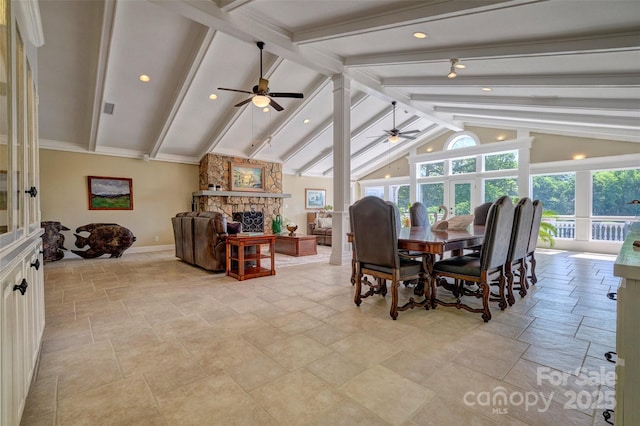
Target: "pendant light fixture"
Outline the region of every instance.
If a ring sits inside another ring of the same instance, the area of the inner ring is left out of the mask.
[[[457,74],[456,69],[462,69],[466,68],[466,66],[462,64],[459,63],[459,59],[453,57],[450,61],[451,65],[449,74],[446,76],[449,78],[453,78],[457,77]]]

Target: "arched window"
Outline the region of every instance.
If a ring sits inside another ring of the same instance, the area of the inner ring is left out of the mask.
[[[452,135],[447,141],[445,145],[445,150],[451,150],[463,148],[471,147],[479,145],[479,139],[474,133],[465,131],[463,132],[458,132]]]

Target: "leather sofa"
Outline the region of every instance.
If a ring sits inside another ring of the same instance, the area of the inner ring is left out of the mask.
[[[188,263],[211,271],[220,272],[225,271],[226,266],[225,249],[225,238],[228,232],[227,220],[225,214],[218,212],[182,212],[171,218],[172,222],[175,240],[175,252],[177,257]],[[239,232],[238,227],[234,231]]]

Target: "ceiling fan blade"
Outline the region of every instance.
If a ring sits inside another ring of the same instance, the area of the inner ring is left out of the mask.
[[[398,136],[405,139],[414,140],[416,139],[416,137],[408,136],[401,134],[399,135]]]
[[[301,93],[297,93],[281,92],[273,92],[268,94],[270,95],[268,96],[275,97],[295,98],[302,98],[305,96]]]
[[[409,134],[418,133],[421,131],[419,130],[411,130],[407,131],[402,131],[398,133],[400,134]]]
[[[222,90],[238,92],[243,93],[251,94],[253,93],[248,91],[236,89],[225,88],[219,87],[218,90]]]
[[[270,99],[270,105],[277,111],[282,111],[284,108],[274,100],[272,99]]]
[[[268,80],[263,78],[260,78],[258,86],[258,92],[267,92],[268,90]]]
[[[233,106],[238,107],[239,107],[250,102],[252,98],[249,98],[245,100]]]

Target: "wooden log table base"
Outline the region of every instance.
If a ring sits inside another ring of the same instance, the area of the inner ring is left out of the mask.
[[[317,243],[315,235],[298,235],[294,236],[282,235],[277,235],[275,242],[275,251],[278,253],[297,257],[317,254]]]

